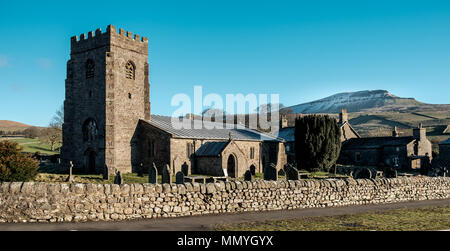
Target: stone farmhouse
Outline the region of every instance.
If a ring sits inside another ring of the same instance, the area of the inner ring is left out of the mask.
[[[356,138],[352,138],[344,142],[343,143],[340,156],[338,163],[368,166],[389,166],[404,169],[402,170],[419,169],[423,166],[430,164],[432,156],[432,145],[426,136],[426,129],[419,125],[419,127],[413,129],[413,136],[400,137],[396,127],[394,129],[391,137],[378,137]]]
[[[67,165],[71,160],[75,171],[90,173],[96,173],[121,171],[122,173],[139,171],[142,167],[155,163],[158,169],[165,165],[169,166],[171,171],[179,171],[185,162],[193,173],[237,177],[244,175],[245,171],[263,172],[264,166],[273,163],[280,169],[287,163],[283,139],[238,126],[231,129],[176,129],[172,127],[169,117],[150,115],[150,96],[148,50],[148,39],[121,29],[117,32],[115,26],[109,25],[104,33],[101,29],[71,38],[71,53],[67,65],[67,77],[65,83],[63,142],[61,153],[62,163]]]
[[[444,141],[439,144],[439,158],[443,164],[448,165],[446,166],[450,167],[450,138]]]

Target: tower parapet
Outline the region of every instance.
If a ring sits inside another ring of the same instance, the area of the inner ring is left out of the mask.
[[[121,46],[125,45],[130,48],[125,48],[136,51],[140,53],[148,54],[148,37],[141,37],[140,35],[136,34],[133,36],[132,32],[119,29],[119,34],[114,25],[108,25],[105,33],[100,28],[95,30],[95,34],[93,31],[89,31],[87,36],[87,38],[85,32],[79,36],[71,36],[71,54],[81,53],[91,49],[106,46]],[[129,42],[134,41],[134,44]],[[127,43],[120,43],[125,42]]]

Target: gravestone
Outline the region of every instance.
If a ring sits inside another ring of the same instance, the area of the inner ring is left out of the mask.
[[[73,177],[72,173],[73,167],[73,163],[71,160],[69,163],[69,176],[67,177],[66,182],[73,182]]]
[[[278,177],[278,174],[275,163],[274,165],[272,162],[271,164],[267,165],[264,172],[264,180],[270,180],[277,181]]]
[[[250,166],[250,169],[251,175],[255,175],[256,173],[256,169],[254,165]]]
[[[169,166],[167,164],[165,165],[164,166],[162,172],[162,183],[164,184],[166,183],[171,184],[172,182],[172,174],[171,174]]]
[[[180,171],[176,173],[176,184],[184,184],[184,176],[185,176],[183,172]]]
[[[106,164],[103,171],[103,180],[109,180],[109,170]]]
[[[181,166],[181,170],[184,175],[184,176],[188,176],[189,174],[189,166],[185,161],[184,164]]]
[[[284,168],[286,175],[286,179],[289,180],[298,180],[299,178],[299,174],[297,169],[291,165],[288,164],[284,166]]]
[[[149,176],[148,181],[148,182],[152,184],[156,184],[158,179],[158,172],[155,164],[153,162],[153,164],[149,166],[148,171]]]
[[[250,170],[247,170],[244,175],[244,180],[247,181],[251,181],[252,179],[252,174]]]
[[[138,168],[138,177],[144,177],[144,168],[143,163],[140,163],[139,167]]]
[[[371,173],[370,169],[366,168],[361,168],[363,169],[359,169],[355,171],[354,176],[355,179],[370,179],[372,176],[372,171]]]
[[[114,180],[114,184],[118,184],[119,185],[123,184],[123,178],[121,173],[120,172],[119,170],[116,175]]]

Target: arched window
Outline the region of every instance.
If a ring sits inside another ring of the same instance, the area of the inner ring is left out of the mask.
[[[93,78],[94,76],[94,71],[95,65],[93,60],[89,59],[88,59],[85,66],[86,70],[86,79]]]
[[[126,78],[129,79],[130,79],[134,80],[135,78],[135,68],[136,68],[133,62],[132,61],[128,61],[125,67]]]
[[[97,138],[98,132],[98,130],[97,125],[95,120],[91,118],[88,118],[84,123],[82,129],[83,135],[83,139],[86,143],[87,140],[88,142],[93,141]]]

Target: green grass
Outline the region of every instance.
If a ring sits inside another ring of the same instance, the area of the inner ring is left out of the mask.
[[[215,229],[222,231],[374,231],[410,231],[439,230],[450,229],[450,206],[444,206],[442,207],[430,207],[414,209],[401,209],[340,216],[316,217],[308,217],[290,220],[271,221],[216,225]]]
[[[23,147],[23,152],[30,153],[40,152],[42,154],[48,155],[59,154],[59,151],[51,151],[51,147],[48,143],[43,142],[39,139],[23,138],[11,138],[7,139],[8,140],[13,142],[17,142],[19,145]],[[56,147],[57,148],[61,146],[60,144],[57,144]],[[6,140],[4,139],[0,138],[0,140]]]

